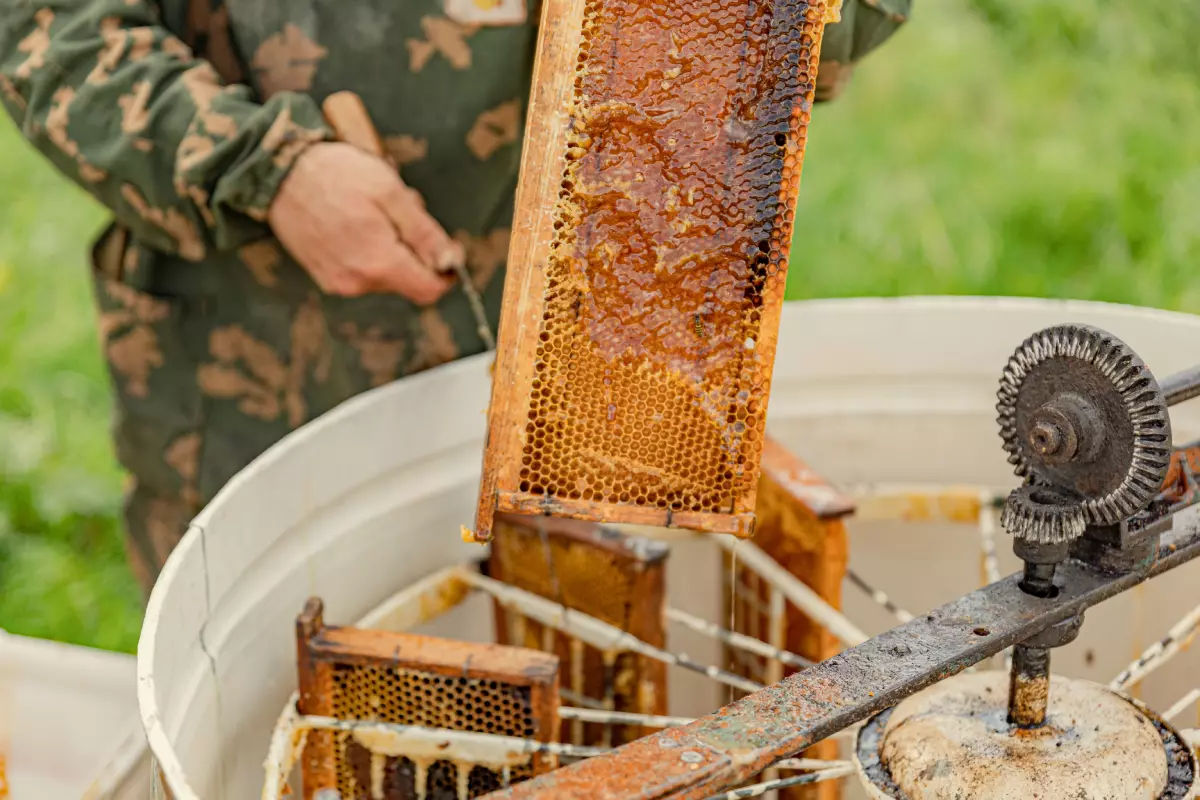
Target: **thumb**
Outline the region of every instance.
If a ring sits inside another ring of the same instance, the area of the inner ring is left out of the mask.
[[[369,272],[370,291],[394,293],[404,296],[418,305],[431,305],[443,296],[454,284],[451,280],[432,270],[403,242],[393,241],[380,254],[380,261]]]
[[[453,240],[425,209],[423,201],[418,193],[398,180],[396,186],[382,197],[382,209],[395,227],[401,240],[430,269],[440,274],[451,273],[464,263],[465,253],[461,244]]]

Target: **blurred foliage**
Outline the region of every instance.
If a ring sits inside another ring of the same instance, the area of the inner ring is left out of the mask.
[[[13,632],[132,652],[139,628],[140,595],[125,563],[119,523],[121,479],[109,440],[110,403],[106,371],[100,360],[90,283],[85,266],[88,241],[101,227],[105,213],[84,194],[60,178],[7,124],[0,125],[0,416],[0,628]]]
[[[1200,61],[1200,4],[1151,0],[1138,4],[1082,0],[917,0],[913,21],[862,66],[842,99],[817,110],[810,135],[789,291],[791,297],[921,294],[999,294],[1086,298],[1191,310],[1200,309],[1200,281],[1189,280],[1200,256]],[[134,648],[139,620],[139,597],[125,564],[118,522],[121,480],[108,439],[110,404],[84,263],[87,246],[105,214],[20,142],[11,125],[0,124],[0,545],[0,626],[10,631],[123,650]]]
[[[869,58],[842,98],[814,114],[801,194],[790,288],[791,297],[917,294],[998,294],[1086,298],[1194,310],[1200,308],[1200,281],[1188,280],[1200,261],[1200,138],[1189,133],[1200,129],[1200,4],[1157,1],[1122,5],[1096,0],[917,0],[913,18],[894,40]]]

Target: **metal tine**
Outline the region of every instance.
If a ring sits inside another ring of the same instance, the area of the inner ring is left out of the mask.
[[[729,645],[799,668],[805,668],[815,663],[798,655],[771,645],[756,638],[732,631],[678,609],[668,607],[666,614],[668,619],[692,630],[709,636]]]
[[[706,800],[741,800],[748,798],[760,797],[770,792],[781,789],[843,778],[853,774],[854,768],[849,766],[821,770],[797,776],[769,781],[737,789],[724,793],[711,796]]]
[[[1200,605],[1199,604],[1180,619],[1169,631],[1165,637],[1151,645],[1110,683],[1110,688],[1122,690],[1143,679],[1166,663],[1191,642],[1200,626]]]
[[[1200,688],[1194,688],[1182,697],[1165,712],[1161,715],[1164,720],[1169,722],[1200,701]]]
[[[887,611],[902,624],[906,623],[912,620],[914,616],[899,606],[883,591],[872,585],[852,569],[847,568],[846,576],[853,584],[867,595],[873,601]]]
[[[634,652],[690,671],[697,672],[724,684],[740,690],[752,692],[762,688],[760,684],[716,667],[702,664],[693,660],[685,653],[674,653],[655,647],[616,627],[584,613],[574,610],[568,615],[564,606],[531,593],[473,572],[463,570],[464,579],[490,595],[502,604],[584,642],[603,652],[614,651]]]

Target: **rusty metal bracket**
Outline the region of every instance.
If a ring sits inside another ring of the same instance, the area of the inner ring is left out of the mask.
[[[699,800],[736,785],[783,758],[789,757],[937,682],[958,673],[1156,575],[1169,571],[1200,556],[1200,509],[1192,508],[1176,516],[1174,529],[1162,535],[1157,550],[1119,574],[1072,558],[1061,564],[1054,578],[1057,594],[1049,598],[1034,597],[1021,590],[1017,573],[955,600],[688,725],[666,730],[617,749],[613,753],[563,768],[489,796],[490,800],[585,796],[597,800]]]

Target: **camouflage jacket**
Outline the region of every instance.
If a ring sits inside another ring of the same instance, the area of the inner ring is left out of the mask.
[[[442,0],[5,0],[0,17],[0,98],[30,140],[54,165],[111,210],[116,220],[92,252],[103,339],[118,397],[117,441],[120,458],[144,488],[205,503],[233,473],[290,430],[358,392],[482,349],[464,294],[454,290],[434,308],[419,308],[394,295],[348,299],[325,296],[272,238],[264,220],[268,206],[293,161],[311,144],[331,137],[318,108],[325,95],[348,88],[363,97],[406,181],[423,195],[431,214],[466,246],[471,273],[496,324],[518,171],[520,139],[537,35],[537,0],[530,0],[525,24],[502,26],[465,25],[448,18]],[[889,37],[907,12],[910,0],[845,0],[842,22],[826,31],[819,94],[829,98],[844,82],[850,65]]]

